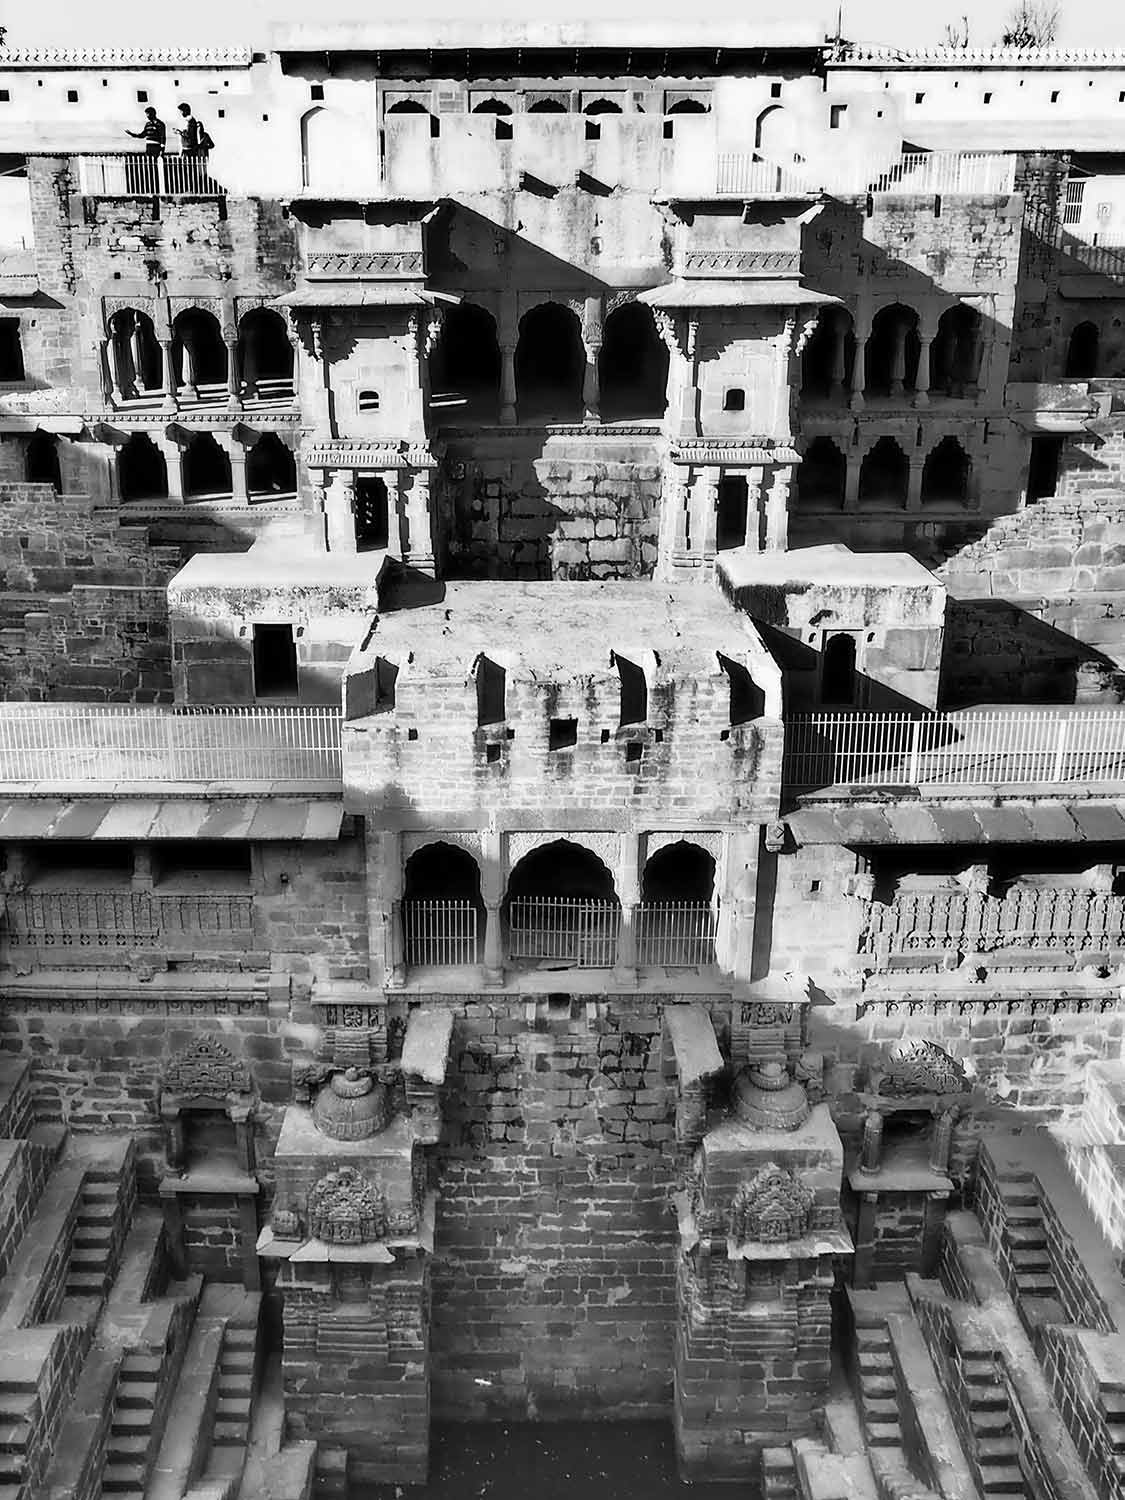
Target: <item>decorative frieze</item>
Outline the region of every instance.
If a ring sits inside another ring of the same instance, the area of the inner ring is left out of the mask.
[[[304,461],[309,468],[350,468],[366,470],[419,469],[432,469],[437,467],[438,459],[427,446],[412,446],[402,443],[361,443],[343,440],[315,442],[303,450]]]
[[[312,252],[307,256],[306,275],[309,279],[389,279],[425,276],[424,254],[420,248],[411,250],[392,250],[353,252]]]
[[[685,277],[716,277],[795,276],[799,274],[801,255],[800,250],[752,250],[721,248],[702,249],[685,251],[679,273]]]

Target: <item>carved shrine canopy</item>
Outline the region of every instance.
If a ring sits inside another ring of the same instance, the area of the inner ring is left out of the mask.
[[[247,1106],[253,1101],[255,1090],[251,1073],[246,1063],[237,1058],[221,1043],[213,1038],[201,1036],[171,1058],[166,1066],[160,1081],[161,1104],[163,1109],[203,1099],[226,1100],[235,1105]]]

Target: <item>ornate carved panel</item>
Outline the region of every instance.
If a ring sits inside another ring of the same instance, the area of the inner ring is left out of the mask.
[[[800,272],[800,250],[750,250],[718,248],[701,248],[684,252],[682,274],[686,277],[708,277],[725,276],[738,277],[761,276],[795,276]]]
[[[752,1179],[740,1185],[734,1197],[730,1214],[729,1233],[736,1246],[750,1242],[779,1243],[800,1238],[808,1231],[814,1199],[811,1189],[788,1171],[771,1162],[766,1164]]]
[[[645,840],[646,858],[650,858],[661,849],[680,842],[694,844],[710,853],[718,865],[722,850],[723,834],[717,831],[674,830],[670,831],[648,833]]]
[[[253,1083],[249,1068],[216,1039],[200,1037],[172,1058],[167,1065],[161,1080],[161,1091],[176,1094],[186,1099],[205,1097],[220,1098],[235,1094],[249,1094],[253,1092]]]
[[[482,847],[481,834],[475,831],[439,831],[441,832],[407,833],[402,834],[402,855],[404,863],[409,857],[423,848],[439,843],[446,843],[462,849],[471,854],[479,862],[482,856]]]
[[[587,832],[566,830],[556,832],[538,831],[512,832],[507,835],[508,869],[512,869],[521,859],[534,850],[562,840],[573,843],[586,849],[600,859],[616,878],[619,855],[619,835],[612,832]]]
[[[306,275],[309,279],[384,278],[421,277],[425,275],[423,250],[419,249],[352,252],[312,252],[307,256]]]
[[[377,1241],[385,1235],[387,1226],[384,1194],[380,1186],[371,1182],[354,1168],[344,1167],[323,1177],[310,1189],[307,1200],[307,1231],[310,1236],[330,1243],[356,1245]]]

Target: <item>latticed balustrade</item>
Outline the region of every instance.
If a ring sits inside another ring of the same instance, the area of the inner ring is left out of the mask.
[[[253,925],[252,897],[248,894],[157,894],[140,891],[21,891],[9,893],[0,932],[0,945],[7,948],[36,950],[54,960],[73,952],[82,961],[99,953],[173,949],[194,951],[248,945]]]

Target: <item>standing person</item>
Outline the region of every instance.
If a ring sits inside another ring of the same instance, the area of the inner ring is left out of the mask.
[[[160,120],[154,107],[150,106],[145,109],[145,121],[140,132],[126,131],[129,136],[144,141],[144,157],[130,156],[125,163],[127,192],[154,193],[158,188],[159,160],[164,154],[166,143],[166,128],[164,122]]]
[[[201,123],[193,114],[190,105],[181,102],[178,109],[185,122],[184,128],[177,130],[181,137],[183,154],[194,156],[206,155],[214,146],[213,141]]]

